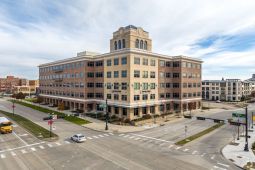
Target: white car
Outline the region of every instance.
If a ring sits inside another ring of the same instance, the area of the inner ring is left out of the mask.
[[[221,103],[221,101],[219,100],[217,100],[216,103]]]
[[[82,134],[76,134],[72,136],[71,139],[72,140],[79,143],[86,141],[86,139],[84,135]]]

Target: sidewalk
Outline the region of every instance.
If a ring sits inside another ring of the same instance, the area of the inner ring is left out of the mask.
[[[245,141],[245,137],[240,137],[240,139],[239,140],[235,140],[235,145],[233,144],[229,144],[225,146],[222,150],[222,153],[225,158],[231,161],[236,165],[241,168],[242,168],[249,162],[254,162],[255,164],[255,156],[251,148],[252,148],[252,143],[255,142],[255,128],[253,132],[248,132],[248,135],[252,137],[250,138],[248,138],[248,145],[249,151],[244,151]],[[252,169],[251,167],[250,169]]]

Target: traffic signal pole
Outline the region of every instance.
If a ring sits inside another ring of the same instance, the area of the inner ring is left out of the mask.
[[[244,151],[249,151],[248,144],[248,109],[246,105],[245,112],[245,117],[246,121],[245,128],[245,144]]]
[[[105,120],[106,122],[105,130],[108,130],[108,120],[109,114],[108,116],[108,111],[107,98],[106,100],[106,108],[105,106],[106,112],[106,116]]]

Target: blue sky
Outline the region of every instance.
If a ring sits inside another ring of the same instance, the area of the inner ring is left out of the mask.
[[[148,31],[153,41],[153,51],[159,53],[170,55],[185,55],[200,58],[204,61],[203,68],[203,79],[210,79],[233,78],[248,79],[255,70],[255,0],[245,0],[245,2],[240,0],[170,0],[131,0],[127,1],[123,0],[77,0],[73,1],[65,0],[18,0],[14,1],[6,0],[0,0],[0,78],[9,75],[13,75],[31,79],[38,78],[38,65],[43,63],[75,56],[77,52],[86,50],[90,51],[94,51],[102,53],[109,52],[109,41],[112,36],[112,33],[122,26],[130,25],[130,24],[141,27]]]

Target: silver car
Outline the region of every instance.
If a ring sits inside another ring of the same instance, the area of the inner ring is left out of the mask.
[[[79,143],[86,141],[86,139],[84,135],[82,134],[76,134],[72,136],[71,139],[72,140]]]

